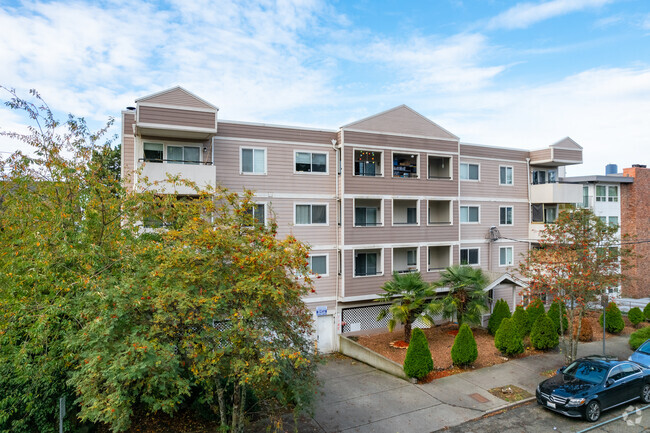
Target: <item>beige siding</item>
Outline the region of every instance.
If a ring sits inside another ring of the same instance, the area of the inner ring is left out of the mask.
[[[461,161],[463,157],[477,157],[501,159],[512,161],[512,160],[524,162],[529,155],[529,152],[524,150],[504,149],[466,144],[461,143],[460,148]]]
[[[310,298],[315,298],[332,297],[336,296],[336,284],[338,277],[337,262],[338,260],[337,255],[337,251],[332,249],[333,250],[312,250],[310,254],[315,255],[328,255],[328,260],[327,264],[328,268],[328,276],[323,276],[319,279],[316,275],[313,279],[313,285],[314,293],[310,293],[304,298],[307,303]],[[321,306],[326,304],[317,304]],[[332,308],[335,305],[331,304]]]
[[[582,150],[575,150],[559,149],[555,148],[553,154],[554,152],[554,160],[559,161],[574,161],[578,163],[582,162]]]
[[[124,184],[130,187],[133,186],[132,174],[135,168],[134,165],[135,140],[134,139],[132,126],[135,122],[135,114],[131,112],[121,114],[123,126],[122,131],[122,148],[121,152],[122,164],[122,177]]]
[[[335,200],[310,199],[297,199],[256,197],[254,202],[263,203],[267,203],[267,212],[271,215],[275,216],[278,226],[278,237],[284,237],[291,234],[301,241],[313,247],[321,245],[331,246],[336,244],[336,212]],[[295,204],[328,204],[328,225],[295,225],[294,220]]]
[[[546,149],[545,149],[533,151],[530,152],[530,157],[531,159],[530,164],[533,165],[541,161],[550,161],[551,159],[551,152],[552,152],[550,148]]]
[[[346,126],[348,128],[360,130],[425,136],[443,138],[456,139],[456,137],[418,113],[405,106],[400,106],[393,109],[375,116],[354,123]]]
[[[526,200],[528,196],[528,176],[526,163],[508,162],[480,159],[474,159],[461,156],[461,163],[479,164],[479,181],[463,180],[460,181],[460,193],[461,197],[470,197],[475,198],[479,197],[492,198],[513,198]],[[513,168],[513,185],[500,185],[500,173],[499,171],[501,166],[508,166]]]
[[[147,123],[161,125],[168,125],[215,129],[215,113],[199,111],[186,110],[171,108],[167,108],[139,106],[139,123]]]
[[[517,286],[510,283],[504,283],[499,285],[493,289],[493,297],[494,301],[499,299],[503,299],[507,302],[511,312],[514,312],[516,306],[522,304],[521,288]]]
[[[316,295],[312,295],[302,298],[305,302],[307,307],[313,312],[315,312],[316,308],[320,306],[327,306],[328,315],[335,314],[336,310],[336,300],[318,301],[311,300],[309,299],[318,296]]]
[[[377,134],[362,132],[344,131],[344,138],[346,146],[353,146],[354,144],[384,147],[410,148],[417,149],[425,149],[433,153],[439,152],[458,153],[458,142],[438,140],[425,138],[419,138],[382,134]]]
[[[198,108],[215,109],[213,107],[200,100],[183,90],[178,88],[174,88],[169,91],[147,98],[139,100],[138,102],[144,102],[168,105],[183,106]]]
[[[331,139],[337,139],[337,133],[332,131],[324,131],[283,127],[234,123],[229,123],[226,121],[219,121],[217,137],[245,138],[267,140],[313,143],[331,145]]]
[[[495,202],[487,202],[461,201],[461,206],[479,206],[479,223],[465,223],[461,224],[461,239],[470,240],[485,239],[488,233],[489,229],[493,226],[497,227],[502,236],[518,239],[526,239],[528,236],[528,216],[529,208],[527,203]],[[513,207],[513,225],[500,225],[500,207],[509,206]]]

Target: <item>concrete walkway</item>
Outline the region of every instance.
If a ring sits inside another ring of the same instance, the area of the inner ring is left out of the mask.
[[[564,356],[558,352],[517,359],[497,365],[435,380],[428,384],[412,384],[349,358],[333,356],[327,363],[319,368],[320,390],[310,428],[326,432],[425,433],[457,425],[508,406],[508,403],[490,394],[489,389],[511,385],[515,385],[526,390],[534,395],[538,383],[544,379],[542,372],[556,369],[564,364]],[[632,353],[628,345],[628,336],[607,338],[607,353],[625,359]],[[602,341],[579,344],[579,356],[602,353]]]

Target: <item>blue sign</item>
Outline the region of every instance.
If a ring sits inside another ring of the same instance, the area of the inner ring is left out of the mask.
[[[317,306],[316,309],[316,316],[323,316],[327,315],[327,306]]]

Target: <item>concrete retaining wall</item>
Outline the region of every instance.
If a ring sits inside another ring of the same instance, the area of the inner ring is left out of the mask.
[[[349,339],[342,335],[339,335],[339,351],[345,355],[358,360],[380,370],[404,379],[409,380],[403,370],[403,366],[383,356],[378,354],[363,346]]]

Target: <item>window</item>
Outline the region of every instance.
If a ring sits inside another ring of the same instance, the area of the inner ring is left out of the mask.
[[[513,247],[500,247],[499,250],[499,266],[512,266],[513,264]]]
[[[509,207],[500,207],[500,225],[512,225],[513,223],[513,207],[507,206]]]
[[[376,252],[356,252],[355,255],[355,276],[370,276],[379,274],[378,265],[378,258],[379,254]]]
[[[503,185],[513,185],[513,167],[507,166],[501,166],[500,169],[500,184]]]
[[[544,206],[544,222],[547,223],[554,223],[557,218],[557,207],[555,206]]]
[[[608,189],[608,201],[611,202],[618,202],[618,187],[616,186],[608,186],[607,191]]]
[[[261,203],[263,204],[253,204],[250,208],[246,210],[247,213],[253,216],[257,223],[264,225],[265,223],[265,204]]]
[[[606,186],[602,185],[597,185],[596,188],[596,201],[599,202],[603,202],[607,201],[607,190]]]
[[[143,145],[144,149],[144,161],[149,162],[157,162],[159,163],[163,162],[163,149],[164,147],[162,143],[146,143],[146,141]]]
[[[479,165],[475,164],[461,163],[460,166],[460,180],[479,180]]]
[[[299,204],[295,206],[295,224],[298,225],[321,224],[327,224],[327,205]]]
[[[167,145],[167,158],[168,162],[172,163],[187,164],[198,164],[201,162],[200,151],[200,147],[192,146],[185,146]]]
[[[301,152],[295,152],[295,171],[300,172],[327,173],[327,153]]]
[[[415,207],[410,207],[406,209],[407,213],[407,219],[406,224],[417,224],[417,208]]]
[[[460,206],[460,223],[479,223],[479,206]]]
[[[312,274],[326,275],[328,274],[327,269],[327,255],[313,255],[308,258],[309,267]]]
[[[418,154],[408,154],[394,153],[393,156],[393,177],[410,178],[418,178]]]
[[[460,248],[460,261],[461,265],[479,265],[479,248]]]
[[[584,208],[588,208],[589,206],[589,187],[587,186],[583,186],[583,196],[582,205],[580,205]]]
[[[618,226],[619,224],[619,218],[616,216],[610,216],[609,219],[609,225],[612,226]]]
[[[553,169],[554,170],[533,170],[532,177],[532,183],[535,184],[557,183],[557,170]]]
[[[354,199],[354,226],[360,227],[377,226],[382,224],[381,219],[381,199]]]
[[[241,173],[252,174],[266,174],[266,149],[261,149],[241,148]]]
[[[412,249],[407,251],[407,265],[410,266],[416,266],[417,264],[417,251],[416,249]]]
[[[419,210],[418,200],[407,200],[393,199],[393,225],[418,225],[418,208]]]
[[[355,155],[354,174],[358,176],[382,176],[381,166],[382,152],[359,150],[355,150]]]

